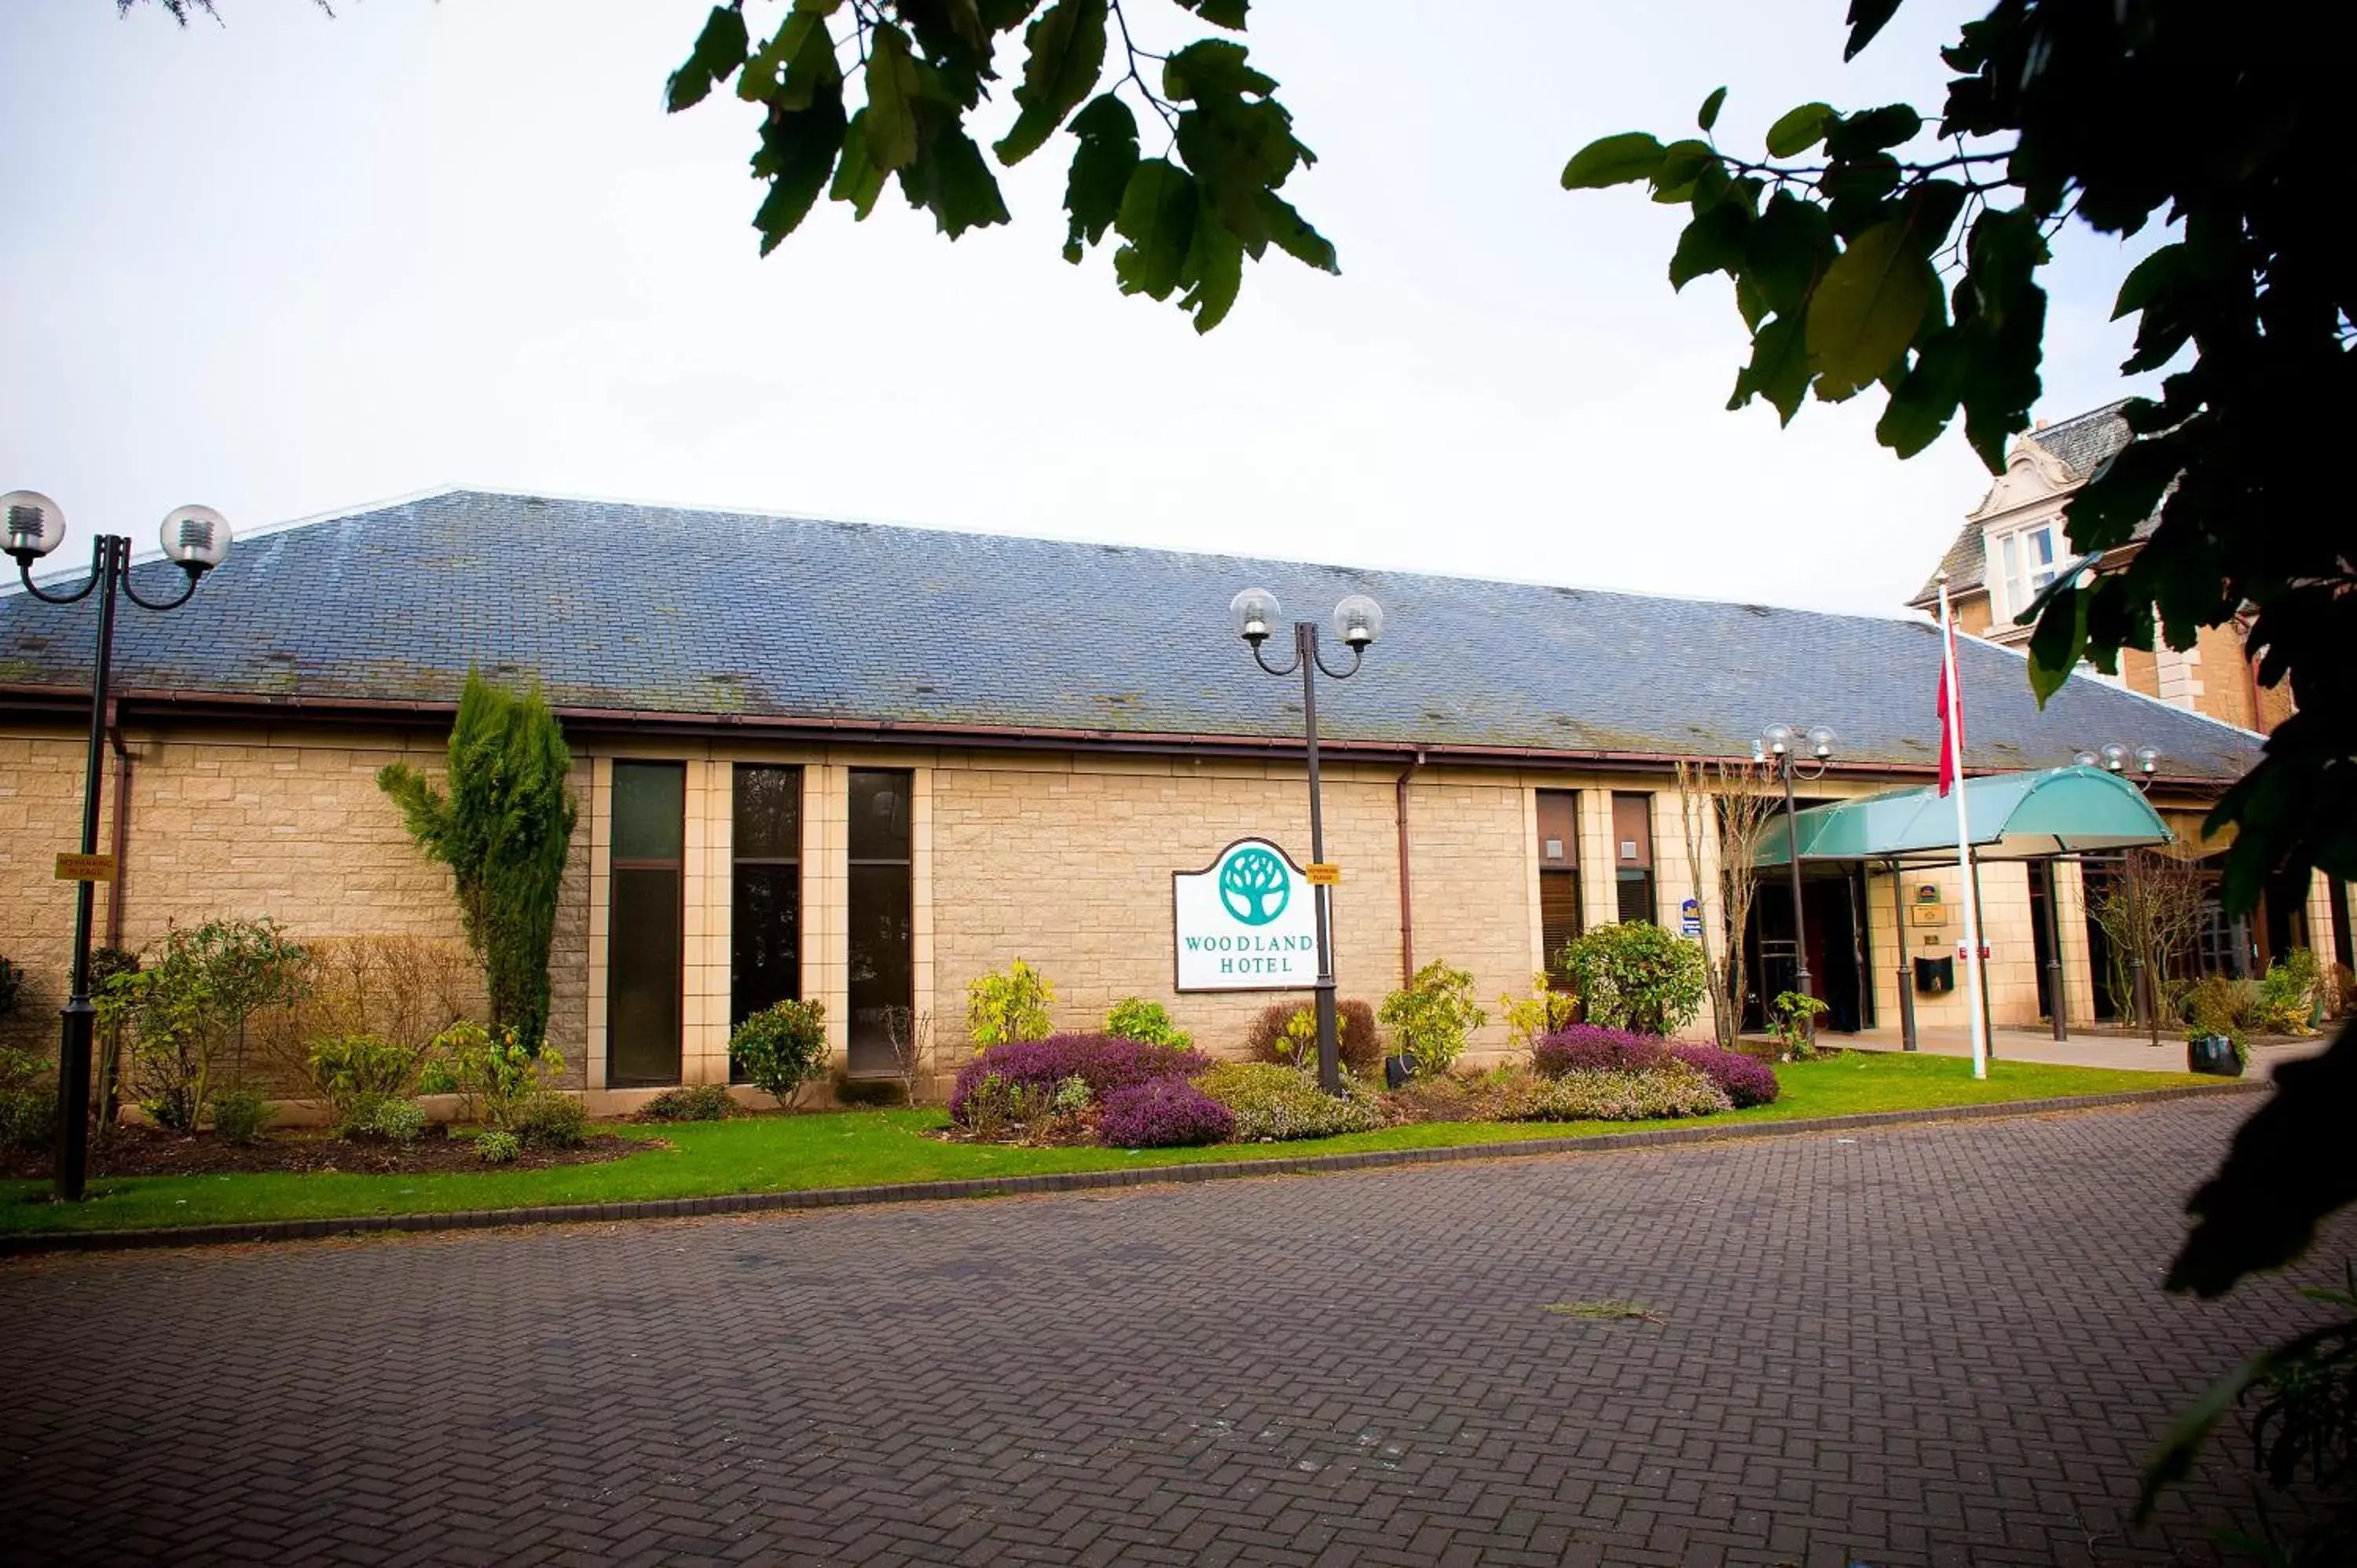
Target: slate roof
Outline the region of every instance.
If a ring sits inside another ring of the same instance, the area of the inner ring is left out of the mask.
[[[1927,766],[1936,759],[1937,634],[1921,622],[1158,550],[457,490],[243,539],[186,607],[160,616],[126,608],[118,621],[118,689],[314,701],[453,703],[470,664],[514,680],[534,676],[560,708],[940,726],[1279,739],[1298,735],[1299,685],[1262,675],[1227,624],[1227,602],[1243,585],[1270,587],[1291,615],[1326,617],[1351,592],[1376,596],[1391,623],[1360,678],[1319,687],[1324,734],[1374,745],[1534,749],[1553,754],[1742,755],[1765,722],[1834,725],[1845,760]],[[1961,650],[1975,765],[2042,768],[2110,739],[2160,746],[2170,772],[2230,779],[2255,759],[2256,737],[2091,680],[2074,678],[2042,714],[2031,701],[2019,655],[1970,639]],[[60,610],[17,594],[0,599],[0,685],[72,687],[83,682],[91,607]],[[174,569],[159,563],[138,568],[149,593],[167,591]]]
[[[2131,440],[2132,435],[2120,413],[2127,400],[2124,399],[2026,434],[2026,437],[2061,461],[2074,485],[2084,482]],[[1980,521],[1965,521],[1940,563],[1910,604],[1923,607],[1936,603],[1939,573],[1947,573],[1952,596],[1986,585],[1986,537]],[[2157,517],[2139,525],[2136,537],[2147,537],[2158,521]]]

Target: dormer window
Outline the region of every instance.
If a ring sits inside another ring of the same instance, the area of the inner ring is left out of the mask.
[[[1996,539],[1996,581],[2000,585],[2000,618],[2009,621],[2019,615],[2057,575],[2061,548],[2057,521],[2050,518],[2003,534]]]

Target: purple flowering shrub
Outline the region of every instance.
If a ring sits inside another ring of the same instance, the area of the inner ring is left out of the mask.
[[[1235,1130],[1235,1118],[1227,1107],[1180,1078],[1159,1078],[1115,1089],[1103,1097],[1099,1126],[1101,1139],[1106,1145],[1125,1148],[1186,1146],[1215,1144],[1232,1137]]]
[[[1666,1047],[1669,1055],[1705,1075],[1727,1095],[1736,1109],[1772,1103],[1780,1094],[1780,1084],[1770,1065],[1749,1056],[1700,1042],[1674,1042]]]
[[[994,1093],[1053,1095],[1068,1079],[1080,1079],[1100,1103],[1117,1090],[1159,1079],[1188,1077],[1210,1066],[1210,1058],[1192,1049],[1123,1039],[1103,1034],[1060,1034],[1041,1039],[991,1046],[963,1065],[956,1077],[949,1104],[950,1117],[957,1125],[970,1127],[968,1102],[985,1079],[993,1080]]]
[[[1533,1047],[1533,1068],[1541,1077],[1553,1078],[1570,1072],[1638,1072],[1660,1066],[1668,1057],[1664,1042],[1660,1036],[1596,1025],[1574,1024],[1542,1036]]]

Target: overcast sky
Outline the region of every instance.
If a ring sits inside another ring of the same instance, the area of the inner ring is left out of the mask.
[[[1720,141],[1750,149],[1774,113],[1813,97],[1850,107],[1903,96],[1935,111],[1944,73],[1933,51],[1972,7],[1915,0],[1859,62],[1840,64],[1844,0],[1667,0],[1656,5],[1262,0],[1249,39],[1321,161],[1286,191],[1340,248],[1340,279],[1270,253],[1222,328],[1200,339],[1175,307],[1117,295],[1103,252],[1073,269],[1058,259],[1064,139],[1003,180],[1016,223],[949,243],[889,192],[865,226],[829,202],[767,261],[751,230],[753,112],[725,93],[678,117],[661,112],[662,84],[698,30],[707,0],[347,0],[331,21],[300,0],[220,0],[224,23],[178,28],[153,5],[118,22],[111,0],[7,0],[0,7],[0,206],[8,228],[0,253],[0,486],[46,489],[67,511],[78,560],[95,524],[148,540],[168,506],[203,500],[253,527],[455,483],[1337,561],[1897,615],[1988,482],[1957,435],[1904,465],[1871,443],[1878,395],[1843,409],[1812,404],[1782,433],[1767,407],[1722,412],[1746,343],[1723,277],[1670,293],[1663,269],[1683,215],[1629,191],[1565,194],[1555,179],[1570,151],[1609,130],[1683,134],[1710,88],[1731,85]],[[2128,334],[2104,320],[2123,261],[2115,242],[2074,231],[2055,268],[2043,413],[2058,419],[2118,395]],[[1201,31],[1163,0],[1133,0],[1151,44]]]

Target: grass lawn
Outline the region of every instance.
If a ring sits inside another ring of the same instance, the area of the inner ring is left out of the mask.
[[[45,1181],[0,1181],[0,1233],[363,1216],[648,1199],[1103,1169],[1596,1134],[1681,1124],[1676,1122],[1435,1122],[1314,1141],[1131,1152],[1097,1147],[1028,1148],[949,1144],[920,1135],[946,1120],[938,1109],[828,1112],[662,1126],[616,1125],[615,1132],[672,1144],[614,1162],[535,1170],[427,1175],[252,1174],[95,1179],[89,1202],[71,1208],[48,1203]],[[2186,1075],[2015,1063],[1996,1063],[1988,1080],[1975,1082],[1962,1058],[1862,1053],[1777,1069],[1784,1090],[1777,1103],[1710,1118],[1711,1125],[2130,1091],[2210,1081]]]

